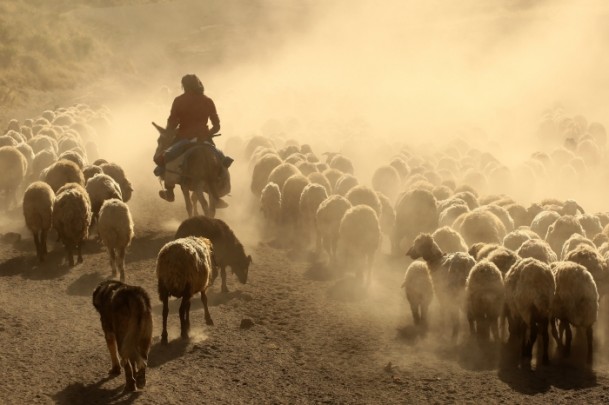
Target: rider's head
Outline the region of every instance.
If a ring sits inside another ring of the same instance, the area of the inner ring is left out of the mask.
[[[188,74],[183,76],[181,82],[183,88],[185,92],[190,93],[203,94],[204,90],[203,85],[199,79],[195,74]]]

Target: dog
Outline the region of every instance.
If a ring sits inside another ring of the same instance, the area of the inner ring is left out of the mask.
[[[107,280],[100,283],[93,293],[93,305],[100,315],[101,323],[112,362],[112,367],[108,374],[113,375],[120,374],[122,365],[125,373],[126,383],[124,392],[131,392],[144,388],[146,381],[145,375],[152,338],[153,323],[149,296],[143,288],[136,286],[131,286],[115,280]]]

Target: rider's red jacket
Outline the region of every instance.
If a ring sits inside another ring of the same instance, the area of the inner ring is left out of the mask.
[[[176,134],[177,139],[189,139],[197,137],[208,138],[211,134],[206,124],[210,119],[215,133],[219,130],[220,124],[215,105],[212,99],[202,94],[186,92],[175,98],[171,110],[166,129],[172,131],[177,129]]]

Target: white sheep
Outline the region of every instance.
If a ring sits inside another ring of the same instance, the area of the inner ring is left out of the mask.
[[[553,250],[557,255],[561,255],[563,245],[571,235],[576,233],[586,237],[585,231],[575,216],[569,215],[563,215],[548,227],[545,239]]]
[[[385,165],[376,169],[372,177],[372,188],[376,191],[382,192],[392,200],[396,197],[401,185],[401,179],[397,170],[393,167],[389,165]]]
[[[195,293],[200,292],[204,310],[206,325],[214,325],[208,309],[206,291],[217,276],[218,272],[216,265],[211,241],[205,238],[189,236],[184,238],[180,238],[169,242],[162,247],[157,258],[156,272],[158,280],[158,289],[159,297],[163,304],[162,316],[163,322],[161,340],[162,344],[168,344],[167,319],[169,309],[168,304],[169,297],[173,296],[182,299],[179,311],[182,338],[187,338],[190,327],[189,315],[190,307],[190,299]]]
[[[311,183],[320,185],[324,187],[328,195],[332,194],[333,189],[329,181],[323,173],[315,172],[308,174],[307,177]]]
[[[274,154],[265,155],[258,160],[255,165],[252,172],[252,177],[250,187],[251,190],[254,195],[259,196],[267,183],[269,179],[269,176],[274,169],[282,163],[282,161],[280,157]]]
[[[260,198],[260,209],[268,225],[275,226],[279,224],[281,219],[281,192],[278,185],[273,182],[269,182],[262,190]]]
[[[543,345],[542,360],[543,364],[549,364],[548,349],[549,340],[548,329],[549,323],[552,312],[552,305],[555,289],[555,281],[550,266],[534,258],[525,258],[514,264],[505,276],[505,293],[507,316],[510,323],[510,341],[516,341],[520,336],[522,344],[522,356],[529,361],[532,357],[532,349],[537,337],[537,333],[541,332]]]
[[[530,227],[532,231],[538,234],[541,238],[545,238],[548,229],[550,225],[556,221],[561,216],[556,211],[545,210],[538,213],[533,219]]]
[[[338,170],[343,173],[354,174],[354,168],[353,164],[351,160],[345,156],[340,154],[337,154],[331,158],[328,162],[329,167]]]
[[[362,185],[358,185],[358,186],[351,188],[345,196],[350,202],[353,206],[360,205],[360,204],[369,206],[373,209],[379,218],[382,212],[382,208],[380,200],[377,194],[374,190],[369,187]]]
[[[475,265],[471,270],[466,281],[466,311],[471,333],[473,335],[477,335],[480,341],[487,341],[489,338],[489,330],[495,341],[499,341],[498,320],[503,310],[504,298],[504,284],[502,275],[496,265],[491,262],[486,260],[482,260]]]
[[[596,249],[596,245],[590,240],[577,233],[573,234],[565,241],[561,250],[561,254],[560,256],[561,260],[565,260],[565,258],[571,251],[575,250],[578,246],[582,245],[586,245],[592,248],[592,249]]]
[[[0,192],[4,192],[4,197],[5,199],[4,206],[7,210],[17,203],[17,190],[25,178],[27,171],[27,162],[24,156],[20,153],[18,149],[12,146],[4,146],[0,148]]]
[[[410,246],[418,234],[426,232],[432,232],[438,227],[438,212],[436,206],[436,200],[432,193],[426,190],[414,189],[403,194],[399,197],[395,209],[396,216],[395,225],[392,235],[391,242],[393,255],[398,253],[402,239],[406,238],[406,246]]]
[[[344,196],[346,195],[348,191],[357,186],[359,182],[355,176],[348,174],[343,174],[337,181],[334,188],[334,192],[339,195]]]
[[[502,242],[503,246],[513,251],[517,251],[521,247],[523,243],[530,239],[540,239],[539,235],[527,228],[520,228],[512,231],[505,236]]]
[[[494,214],[487,210],[474,210],[463,214],[456,219],[452,227],[460,232],[468,246],[477,242],[492,243],[501,243],[507,232],[501,220]]]
[[[444,226],[435,230],[432,236],[434,240],[440,248],[444,253],[466,252],[468,251],[467,246],[464,241],[460,234],[448,226]]]
[[[300,217],[299,214],[299,209],[300,197],[304,188],[310,183],[308,179],[301,174],[295,174],[286,180],[281,190],[282,201],[281,206],[282,214],[281,218],[283,225],[294,226],[298,223]]]
[[[111,199],[118,199],[122,201],[122,195],[120,187],[116,181],[111,177],[105,174],[97,174],[88,180],[85,188],[89,196],[91,202],[92,216],[92,225],[96,222],[101,208],[104,201]]]
[[[336,255],[340,224],[345,212],[351,207],[351,203],[344,197],[337,195],[332,195],[322,202],[318,208],[316,214],[316,222],[317,239],[316,250],[319,254],[323,245],[332,262],[336,259]]]
[[[98,231],[101,240],[108,250],[113,278],[120,272],[120,281],[125,282],[125,270],[124,265],[126,249],[129,246],[134,235],[134,226],[129,207],[119,199],[113,198],[104,201],[99,212]]]
[[[373,209],[366,205],[358,205],[348,209],[341,220],[339,229],[338,248],[343,254],[344,263],[355,267],[355,273],[363,282],[368,284],[371,282],[374,257],[380,245],[381,238],[380,227],[377,215]]]
[[[76,183],[84,187],[85,184],[84,179],[84,175],[76,163],[66,160],[58,160],[42,172],[41,175],[44,181],[51,186],[55,193],[57,193],[59,188],[68,183]]]
[[[47,252],[47,235],[52,225],[52,217],[55,194],[48,184],[41,181],[33,182],[26,190],[23,199],[23,212],[27,228],[32,232],[38,259],[42,262]]]
[[[121,190],[122,200],[127,203],[131,198],[133,190],[131,183],[127,178],[125,174],[123,169],[117,164],[113,163],[104,163],[100,165],[100,166],[104,173],[113,178],[117,182]]]
[[[326,188],[321,185],[312,183],[306,185],[302,191],[300,198],[299,205],[300,216],[303,226],[304,226],[313,230],[315,223],[315,219],[317,211],[321,203],[327,199],[328,195]]]
[[[570,325],[585,328],[588,348],[587,361],[591,365],[593,357],[593,326],[597,319],[599,306],[599,296],[596,284],[591,274],[584,266],[571,262],[557,262],[552,267],[556,285],[552,307],[552,333],[559,347],[563,349],[563,354],[568,357],[570,353],[572,334]],[[556,330],[555,319],[560,322],[559,331]],[[564,344],[562,337],[566,331]]]
[[[392,231],[395,225],[395,217],[396,219],[395,211],[389,198],[377,191],[377,195],[381,204],[381,214],[379,218],[382,233],[390,237]]]
[[[89,199],[86,191],[79,183],[67,183],[57,191],[56,198],[53,205],[53,226],[56,230],[60,239],[66,248],[70,267],[74,265],[73,252],[76,249],[78,257],[78,263],[82,263],[82,245],[88,236],[88,231],[91,221],[91,208]]]
[[[429,306],[433,298],[433,284],[427,264],[423,261],[417,259],[410,264],[406,271],[402,288],[404,288],[406,297],[410,305],[414,324],[417,326],[427,327],[427,315]]]
[[[594,247],[591,247],[587,245],[579,245],[565,256],[564,260],[573,262],[584,266],[591,274],[595,281],[599,295],[602,297],[609,292],[609,271],[605,260]]]
[[[57,161],[57,156],[55,152],[51,150],[43,150],[35,154],[32,164],[32,167],[30,171],[32,178],[36,180],[44,178],[42,176],[43,171],[49,167]]]

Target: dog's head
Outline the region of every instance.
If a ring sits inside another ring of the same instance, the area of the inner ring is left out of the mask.
[[[100,283],[96,288],[93,293],[92,298],[92,302],[97,311],[101,313],[103,306],[107,303],[109,303],[115,291],[120,287],[124,285],[122,282],[115,280],[105,280]]]

